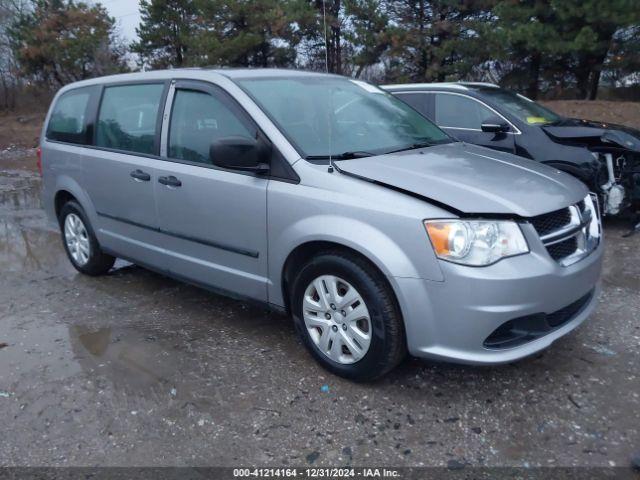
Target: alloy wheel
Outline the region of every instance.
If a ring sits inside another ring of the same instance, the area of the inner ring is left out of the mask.
[[[87,230],[83,222],[79,216],[74,213],[71,213],[66,216],[64,224],[64,231],[65,241],[70,255],[79,266],[84,266],[89,260],[91,251],[90,248],[90,242]]]

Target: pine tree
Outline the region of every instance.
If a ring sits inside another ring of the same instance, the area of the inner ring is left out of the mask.
[[[22,15],[10,29],[13,50],[22,74],[57,87],[76,81],[126,70],[124,49],[120,45],[115,35],[115,21],[101,5],[92,6],[67,0],[37,0],[32,10]]]
[[[463,78],[477,62],[476,55],[480,53],[483,47],[476,34],[476,23],[486,18],[489,2],[473,0],[404,0],[388,2],[388,9],[393,26],[391,30],[390,69],[388,76],[395,81],[440,81]]]
[[[361,77],[365,69],[379,64],[391,45],[391,38],[389,28],[389,17],[384,0],[345,0],[345,12],[350,28],[346,29],[344,36],[351,47],[353,53],[351,58],[347,59],[355,67],[352,73],[355,78]]]
[[[557,12],[558,28],[561,33],[562,47],[565,52],[570,52],[573,59],[573,70],[575,75],[577,93],[579,98],[592,100],[596,98],[604,63],[612,46],[615,34],[620,30],[631,26],[640,22],[640,9],[636,0],[553,0],[554,11]]]
[[[502,80],[503,85],[525,92],[531,98],[536,99],[540,88],[541,72],[558,60],[557,56],[562,52],[557,25],[557,13],[552,9],[551,0],[501,0],[492,11],[497,17],[496,28],[489,32],[485,32],[487,38],[493,39],[491,44],[495,47],[496,59],[507,64],[506,73]]]
[[[349,70],[348,66],[350,57],[350,51],[345,57],[345,51],[349,49],[343,34],[343,27],[345,23],[345,8],[342,0],[309,0],[304,3],[307,13],[299,23],[301,36],[301,40],[298,50],[298,64],[303,68],[318,71],[326,71],[330,73],[342,73]]]
[[[546,88],[575,86],[578,98],[595,100],[602,71],[617,33],[640,22],[640,11],[635,0],[501,0],[493,11],[497,19],[495,29],[486,36],[496,48],[497,59],[508,65],[504,83],[516,89],[525,89],[529,97],[536,98],[543,84]]]
[[[224,0],[201,0],[197,3],[200,24],[194,42],[200,64],[243,67],[275,67],[292,66],[296,58],[296,46],[301,38],[294,22],[305,3],[300,0],[240,0],[232,2]]]
[[[140,0],[141,24],[136,30],[139,40],[131,45],[132,51],[139,54],[142,65],[147,65],[153,68],[179,67],[196,63],[198,61],[189,57],[191,43],[196,30],[195,23],[199,12],[193,0]]]

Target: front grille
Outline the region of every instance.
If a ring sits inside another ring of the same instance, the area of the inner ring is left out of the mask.
[[[571,214],[569,208],[563,209],[544,214],[531,218],[530,221],[540,236],[543,236],[555,231],[569,224],[571,220]]]
[[[500,349],[511,348],[519,346],[548,334],[564,325],[573,319],[582,312],[593,296],[594,290],[591,291],[576,301],[556,311],[549,314],[539,313],[529,315],[510,320],[504,323],[490,334],[483,343],[486,348],[493,349]]]
[[[561,260],[573,254],[577,250],[578,246],[576,237],[571,237],[567,239],[547,246],[547,250],[552,258],[557,261]]]
[[[595,233],[592,228],[592,218],[599,219],[596,206],[590,200],[588,204],[585,199],[569,207],[530,218],[529,221],[533,226],[544,244],[551,258],[563,266],[568,266],[578,261],[586,256],[595,249],[599,242],[600,232]]]

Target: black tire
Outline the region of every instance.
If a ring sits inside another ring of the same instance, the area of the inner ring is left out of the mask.
[[[406,356],[406,337],[401,313],[394,294],[384,275],[368,262],[361,258],[339,250],[320,253],[307,263],[296,276],[291,289],[291,304],[295,326],[305,346],[321,365],[334,374],[356,381],[369,381],[381,377],[399,364]],[[322,275],[332,275],[342,278],[356,289],[363,299],[369,312],[371,323],[371,341],[367,353],[355,363],[343,364],[335,361],[323,353],[313,341],[304,323],[302,305],[306,289],[312,281]]]
[[[61,209],[59,215],[59,222],[62,238],[63,245],[69,259],[75,269],[84,274],[92,276],[97,276],[106,274],[113,266],[115,261],[115,257],[104,253],[101,249],[96,237],[93,229],[82,207],[75,201],[68,201]],[[66,241],[64,228],[66,217],[71,214],[75,214],[80,218],[86,230],[90,248],[89,257],[86,263],[80,264],[73,258]]]

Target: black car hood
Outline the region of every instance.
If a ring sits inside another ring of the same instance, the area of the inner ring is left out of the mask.
[[[555,124],[540,127],[553,139],[560,142],[584,143],[588,145],[601,146],[610,145],[638,152],[640,152],[640,131],[629,127],[615,124],[585,120],[567,118]]]

